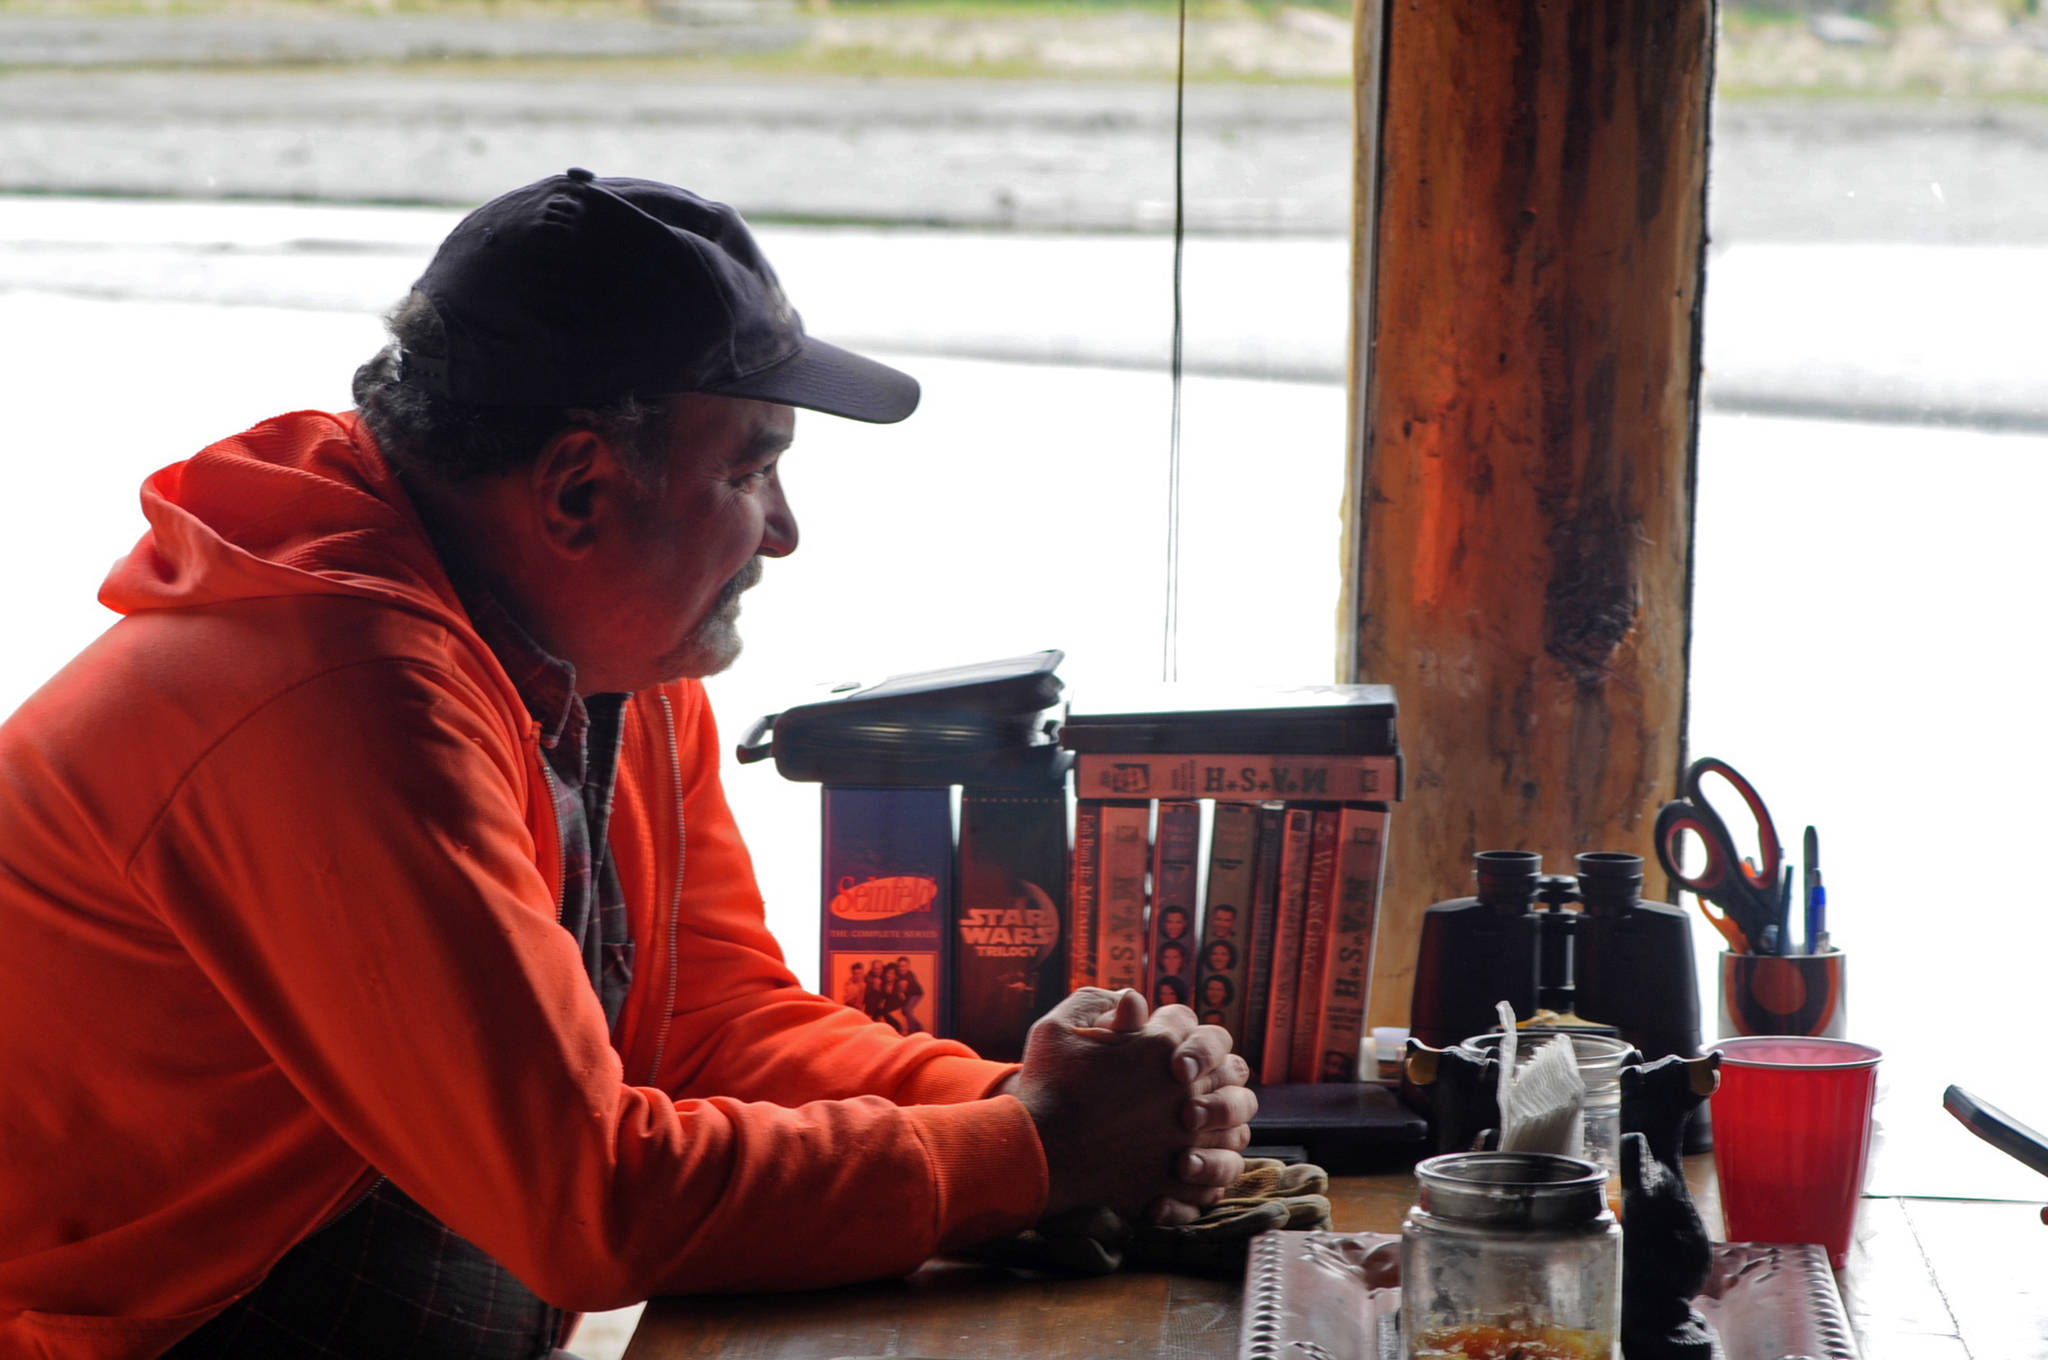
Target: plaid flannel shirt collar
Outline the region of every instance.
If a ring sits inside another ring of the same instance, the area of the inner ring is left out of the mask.
[[[541,727],[541,745],[552,753],[566,741],[571,751],[583,749],[589,726],[589,714],[576,686],[576,673],[573,664],[546,651],[484,586],[451,568],[451,578],[478,634],[503,665],[531,715]]]

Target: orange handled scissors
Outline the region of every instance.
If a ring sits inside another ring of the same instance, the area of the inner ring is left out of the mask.
[[[1677,884],[1699,896],[1702,911],[1727,940],[1733,952],[1775,951],[1782,859],[1781,843],[1767,809],[1749,782],[1728,763],[1709,757],[1694,761],[1685,775],[1685,796],[1664,805],[1655,822],[1654,839],[1660,864]],[[1762,865],[1756,865],[1741,857],[1724,821],[1703,795],[1702,780],[1708,774],[1719,775],[1737,790],[1756,823]],[[1688,875],[1681,870],[1681,839],[1688,831],[1700,838],[1706,862],[1698,873]],[[1707,907],[1708,902],[1721,909],[1719,914]]]

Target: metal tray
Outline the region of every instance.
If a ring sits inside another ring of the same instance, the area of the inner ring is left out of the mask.
[[[1386,1234],[1275,1231],[1254,1239],[1248,1264],[1239,1350],[1240,1360],[1349,1360],[1354,1357],[1401,1360],[1399,1236]],[[1694,1304],[1716,1330],[1718,1360],[1860,1360],[1824,1251],[1819,1246],[1716,1243],[1712,1276]]]

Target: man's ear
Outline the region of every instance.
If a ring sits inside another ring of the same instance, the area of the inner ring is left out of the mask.
[[[590,553],[597,540],[604,516],[614,504],[624,468],[612,441],[599,433],[574,426],[556,433],[546,444],[529,469],[528,491],[534,516],[547,542],[564,557],[580,558]]]

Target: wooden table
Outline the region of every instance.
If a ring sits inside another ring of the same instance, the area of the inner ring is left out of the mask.
[[[649,1305],[625,1359],[825,1360],[854,1356],[997,1357],[1001,1360],[1149,1360],[1234,1360],[1238,1350],[1240,1282],[1151,1273],[1124,1273],[1097,1279],[1037,1279],[979,1266],[934,1261],[905,1280],[794,1295],[666,1299]],[[2048,1360],[2048,1228],[2040,1220],[2040,1203],[1873,1199],[1864,1201],[1851,1260],[1838,1279],[1865,1360]],[[1412,1176],[1397,1174],[1340,1178],[1332,1193],[1336,1226],[1350,1231],[1396,1231],[1413,1194]],[[1687,1175],[1711,1232],[1720,1235],[1720,1210],[1709,1156],[1688,1159]]]

